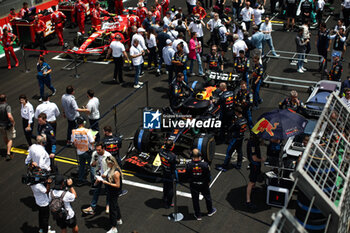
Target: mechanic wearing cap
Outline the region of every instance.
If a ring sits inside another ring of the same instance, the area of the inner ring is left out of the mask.
[[[290,93],[290,97],[285,98],[284,100],[279,103],[279,109],[290,109],[296,112],[301,113],[303,108],[306,108],[301,100],[299,100],[297,91],[293,90]]]
[[[37,106],[34,116],[37,120],[40,113],[45,113],[47,117],[47,122],[51,125],[53,129],[55,134],[56,134],[57,122],[57,118],[60,114],[60,112],[56,104],[52,102],[50,102],[50,98],[48,94],[46,92],[43,97],[43,102]]]
[[[51,74],[52,70],[48,63],[46,63],[44,58],[43,56],[39,56],[38,62],[37,65],[37,72],[38,70],[37,78],[39,83],[40,91],[40,96],[39,101],[41,101],[43,100],[44,92],[44,85],[45,85],[52,91],[52,95],[55,95],[56,91],[56,90],[52,85],[51,78]]]
[[[175,52],[175,51],[172,47],[172,41],[169,39],[167,39],[166,42],[167,46],[163,48],[162,53],[162,57],[166,66],[166,69],[168,73],[168,83],[170,84],[173,80],[173,72],[174,70],[172,62],[172,57],[174,56]]]
[[[199,196],[201,192],[205,200],[208,213],[207,215],[210,217],[216,213],[217,209],[213,207],[212,201],[211,197],[209,183],[210,185],[211,176],[210,167],[208,163],[202,160],[200,152],[198,149],[192,149],[192,160],[186,166],[186,177],[188,177],[190,182],[190,187],[194,212],[194,217],[198,220],[202,220],[201,215],[199,201]]]
[[[54,159],[56,151],[56,139],[54,131],[52,127],[48,122],[47,124],[47,115],[44,113],[42,113],[38,115],[38,127],[37,129],[38,135],[45,135],[46,137],[45,151],[49,154],[51,162],[51,169],[52,171],[56,171],[54,164]]]
[[[36,38],[36,43],[38,43],[40,47],[40,53],[43,55],[47,54],[46,49],[47,51],[47,49],[44,42],[44,36],[45,38],[44,32],[45,32],[47,28],[46,25],[43,20],[39,19],[38,15],[36,15],[34,16],[33,27],[35,32]]]
[[[165,208],[169,208],[174,204],[172,203],[174,192],[173,187],[173,183],[174,179],[176,179],[175,175],[176,171],[176,164],[179,163],[179,162],[176,155],[172,151],[174,147],[174,141],[170,140],[166,140],[164,147],[165,148],[162,148],[159,154],[161,161],[162,167],[163,173],[162,171],[163,177],[163,199]]]
[[[11,55],[13,59],[16,63],[15,62],[15,67],[17,67],[19,66],[19,62],[14,52],[13,48],[13,44],[17,37],[13,34],[9,32],[7,28],[3,28],[3,33],[1,37],[0,43],[3,47],[5,54],[8,66],[8,69],[11,69],[11,64],[10,55]]]
[[[251,194],[252,190],[256,183],[258,179],[258,177],[261,173],[261,163],[265,161],[266,159],[261,157],[260,147],[261,141],[259,137],[255,134],[251,133],[249,139],[247,143],[247,156],[248,160],[250,163],[249,168],[250,166],[249,181],[246,191],[246,206],[250,209],[256,209],[256,207],[251,201]]]
[[[244,50],[240,50],[239,53],[239,57],[235,57],[234,60],[234,69],[238,74],[242,75],[242,80],[244,80],[245,81],[247,86],[249,86],[249,79],[248,75],[249,71],[250,63],[249,59],[245,56],[245,52]]]
[[[229,130],[231,133],[231,139],[227,149],[226,156],[223,164],[217,168],[223,171],[226,171],[230,162],[233,152],[236,151],[237,153],[237,163],[233,166],[237,169],[240,169],[242,165],[243,155],[242,151],[242,147],[244,136],[245,131],[248,129],[247,124],[247,120],[243,117],[242,112],[242,108],[240,107],[236,107],[234,111],[235,111],[235,115],[233,120],[233,124],[230,126]]]
[[[339,55],[337,54],[336,53],[333,57],[332,67],[331,68],[328,74],[328,80],[335,81],[336,81],[340,82],[341,80],[342,71],[343,71],[342,63],[339,58]]]
[[[210,54],[208,54],[206,59],[205,66],[205,70],[207,73],[207,69],[208,67],[210,71],[218,72],[222,72],[224,68],[224,61],[221,55],[218,53],[216,45],[212,45]]]
[[[125,51],[125,47],[123,43],[121,43],[121,36],[117,34],[115,38],[111,43],[108,50],[106,58],[108,59],[111,55],[112,55],[115,67],[114,66],[114,71],[113,80],[118,83],[116,84],[122,83],[124,82],[123,77],[123,70],[124,58],[128,59],[128,63],[130,62],[129,58],[126,52]],[[117,80],[117,77],[119,81],[115,81]]]
[[[77,0],[77,2],[75,4],[73,12],[73,15],[76,15],[78,23],[79,28],[79,32],[83,34],[85,33],[85,15],[87,12],[87,8],[84,2],[80,0]],[[75,17],[73,17],[73,22],[75,22]]]
[[[90,151],[94,148],[94,143],[95,141],[93,136],[91,130],[88,129],[84,127],[86,122],[84,118],[80,116],[75,120],[79,128],[72,130],[72,134],[71,139],[72,143],[76,148],[76,152],[79,158],[79,163],[78,180],[76,184],[79,187],[83,185],[88,183],[86,179],[85,169],[86,163],[90,164],[91,160],[91,155]],[[91,183],[95,182],[94,181],[94,178],[92,172],[90,174],[91,179]]]
[[[245,118],[246,118],[248,123],[249,129],[251,129],[253,128],[253,124],[252,117],[251,108],[253,105],[253,97],[252,93],[248,90],[247,85],[247,84],[243,79],[240,83],[240,88],[236,95],[235,94],[234,102],[235,106],[238,106],[242,108],[242,113]]]
[[[58,45],[63,46],[64,42],[63,37],[63,33],[64,23],[66,19],[66,17],[61,11],[57,10],[56,11],[56,6],[52,6],[52,10],[54,11],[51,15],[51,21],[55,27],[55,31],[57,35],[59,41]]]
[[[55,185],[53,189],[49,192],[49,197],[50,203],[54,197],[55,198],[62,197],[64,205],[65,210],[67,211],[67,215],[66,218],[61,218],[57,217],[56,219],[56,223],[60,228],[62,233],[63,232],[67,232],[67,227],[72,228],[72,232],[74,233],[78,233],[78,227],[75,213],[71,205],[72,201],[73,203],[77,197],[77,194],[73,186],[73,182],[70,178],[66,180],[65,180],[63,176],[59,175],[55,177]]]
[[[176,109],[189,95],[187,91],[188,90],[190,89],[186,83],[184,81],[184,75],[183,73],[179,73],[176,75],[176,79],[174,79],[170,85],[171,96],[170,100],[171,104],[171,107]]]
[[[257,109],[258,107],[258,105],[262,103],[263,100],[261,99],[259,94],[260,90],[260,87],[263,79],[264,69],[262,65],[259,61],[260,60],[260,56],[256,55],[253,59],[254,64],[252,68],[253,68],[252,77],[251,76],[252,84],[252,88],[251,86],[253,93],[254,105]]]

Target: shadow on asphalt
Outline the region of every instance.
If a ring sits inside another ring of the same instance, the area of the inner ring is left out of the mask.
[[[164,208],[163,200],[160,198],[152,198],[150,199],[146,201],[145,200],[145,204],[148,208],[149,207],[153,209],[159,209]]]
[[[38,210],[36,204],[35,205],[35,200],[33,196],[27,196],[29,197],[22,198],[21,197],[20,202],[24,204],[26,207],[31,208],[31,210],[36,212]]]
[[[257,213],[262,212],[271,208],[271,207],[266,204],[266,192],[261,188],[257,188],[253,189],[251,198],[252,202],[256,205],[257,208],[255,210],[251,210],[247,208],[245,204],[246,202],[246,186],[242,186],[234,189],[231,189],[226,198],[226,199],[231,206],[236,210],[243,211],[241,212]]]
[[[25,222],[20,228],[21,231],[25,233],[37,233],[39,230],[39,228],[34,226],[28,225],[28,222]]]

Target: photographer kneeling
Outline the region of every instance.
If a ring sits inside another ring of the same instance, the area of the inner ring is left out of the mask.
[[[52,205],[55,200],[58,204],[61,200],[63,201],[62,206],[63,210],[57,214],[53,214],[58,226],[60,227],[62,233],[67,233],[67,227],[72,228],[72,233],[78,233],[78,227],[76,217],[74,211],[71,206],[71,202],[73,202],[77,196],[75,189],[73,187],[73,183],[72,179],[68,179],[65,181],[63,176],[59,175],[55,179],[55,185],[53,189],[49,194],[50,206],[51,212],[53,209]]]

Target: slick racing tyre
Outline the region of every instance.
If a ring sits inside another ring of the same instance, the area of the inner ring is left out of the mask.
[[[137,150],[141,152],[149,152],[150,150],[150,143],[151,133],[148,129],[138,128],[136,132],[135,131],[134,140],[134,145]]]
[[[210,164],[213,160],[214,159],[215,151],[216,144],[214,136],[210,134],[200,134],[199,136],[194,139],[193,147],[198,149],[201,153],[202,158]]]

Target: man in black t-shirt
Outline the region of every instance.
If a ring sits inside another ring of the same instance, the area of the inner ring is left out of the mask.
[[[12,159],[13,154],[12,156],[11,150],[13,142],[13,140],[16,136],[16,132],[14,126],[15,126],[15,122],[11,112],[11,107],[6,103],[7,99],[6,95],[4,94],[0,94],[0,132],[3,136],[4,141],[7,148],[6,160],[8,160]]]

